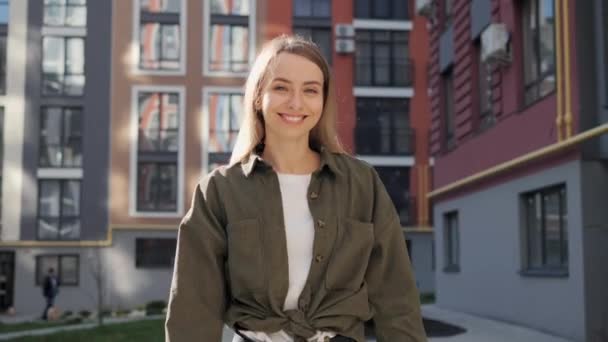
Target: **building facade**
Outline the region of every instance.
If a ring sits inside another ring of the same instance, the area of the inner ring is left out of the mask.
[[[606,341],[608,334],[608,273],[602,265],[608,254],[608,217],[605,209],[608,202],[608,118],[606,108],[606,76],[608,7],[604,1],[538,0],[507,1],[465,0],[418,1],[418,9],[429,17],[430,42],[431,150],[434,157],[433,190],[428,194],[433,203],[437,250],[436,290],[439,306],[523,325],[578,341]]]
[[[316,42],[332,65],[339,101],[339,135],[349,152],[375,166],[389,191],[401,219],[421,293],[434,291],[432,239],[427,201],[430,167],[428,147],[429,109],[426,79],[428,47],[424,18],[414,16],[411,1],[316,0],[312,1],[196,0],[32,1],[5,2],[11,18],[3,32],[0,1],[0,33],[8,37],[6,96],[0,96],[0,107],[4,108],[4,152],[2,200],[2,241],[0,245],[0,266],[6,285],[3,308],[14,306],[18,312],[37,312],[43,305],[39,281],[49,267],[57,269],[63,287],[56,303],[62,309],[77,310],[95,308],[97,290],[94,277],[102,275],[105,307],[132,308],[153,300],[167,300],[170,285],[178,224],[188,209],[192,193],[201,176],[229,159],[242,115],[243,84],[256,53],[266,41],[284,33],[298,33]]]

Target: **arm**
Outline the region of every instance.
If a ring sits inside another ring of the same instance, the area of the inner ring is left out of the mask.
[[[375,240],[366,275],[369,299],[374,315],[373,319],[378,342],[390,342],[394,341],[411,342],[418,342],[427,341],[421,318],[419,297],[411,267],[398,215],[388,194],[377,173],[373,170],[374,184],[374,209],[373,218],[375,233]]]
[[[214,185],[207,176],[204,181],[196,188],[190,209],[180,224],[178,235],[175,265],[172,281],[165,328],[165,342],[180,342],[201,341],[220,342],[222,337],[223,319],[226,305],[225,300],[226,294],[224,272],[224,265],[226,245],[224,229],[218,218],[220,211],[220,203]]]

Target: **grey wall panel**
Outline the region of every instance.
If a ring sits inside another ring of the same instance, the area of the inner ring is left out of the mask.
[[[432,266],[433,256],[433,233],[426,233],[411,232],[406,233],[406,237],[412,241],[412,247],[410,251],[412,264],[415,274],[417,287],[420,293],[430,293],[435,291],[435,274]]]
[[[471,0],[470,8],[471,28],[471,39],[473,40],[478,39],[484,29],[490,24],[491,20],[491,0]]]
[[[435,203],[434,212],[437,270],[436,287],[439,306],[515,323],[546,331],[582,342],[585,337],[585,311],[584,304],[581,200],[580,175],[580,161],[574,161],[451,200]],[[568,223],[569,277],[563,278],[524,277],[518,273],[522,267],[521,222],[520,197],[522,193],[565,182],[567,189]],[[460,252],[460,273],[443,273],[444,257],[443,214],[457,209],[459,213]]]
[[[451,67],[454,62],[454,34],[453,23],[442,33],[440,37],[439,58],[440,72],[443,72],[450,67]]]

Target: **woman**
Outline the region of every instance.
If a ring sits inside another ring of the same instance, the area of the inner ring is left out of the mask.
[[[256,60],[246,84],[244,100],[245,114],[229,166],[216,169],[203,179],[196,188],[191,208],[180,225],[175,269],[171,289],[166,327],[166,341],[175,342],[197,341],[221,342],[223,323],[237,331],[234,341],[275,342],[364,341],[364,322],[373,318],[378,342],[425,341],[418,296],[397,214],[391,201],[377,174],[372,167],[345,154],[336,137],[335,125],[336,111],[329,68],[315,44],[300,38],[281,36],[268,43]]]

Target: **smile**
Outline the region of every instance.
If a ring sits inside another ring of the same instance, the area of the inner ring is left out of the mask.
[[[298,123],[304,120],[307,117],[304,115],[292,115],[281,113],[279,113],[280,117],[285,121],[291,123]]]

